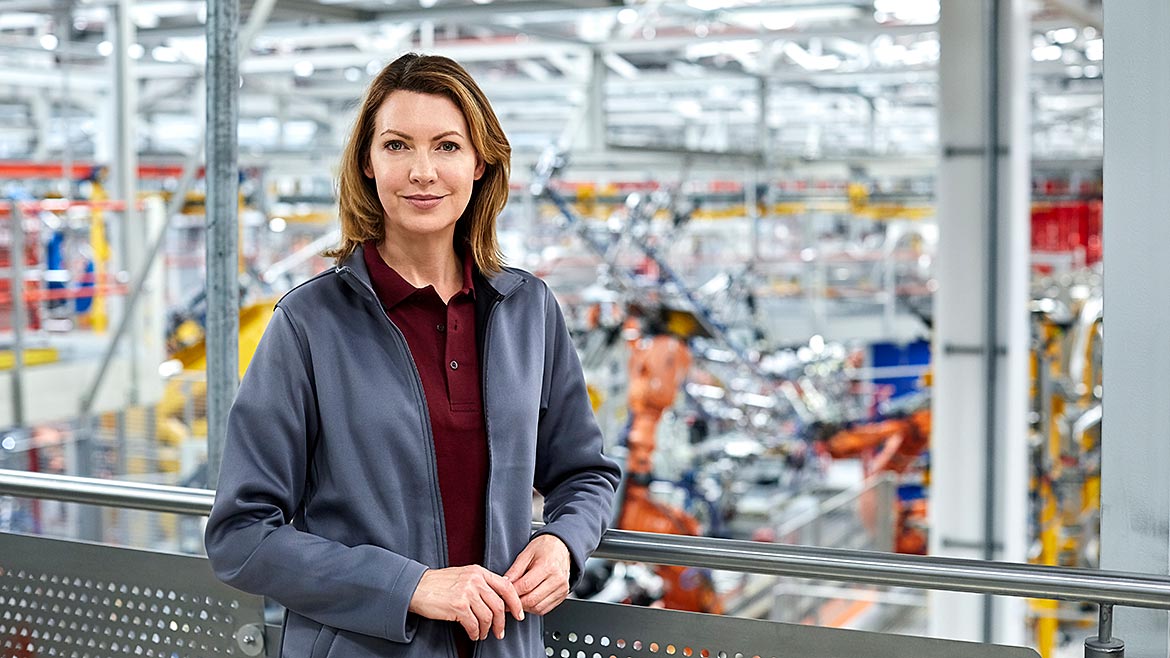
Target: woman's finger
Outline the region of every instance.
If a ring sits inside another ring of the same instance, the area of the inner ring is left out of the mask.
[[[474,629],[475,633],[470,635],[472,640],[481,640],[486,638],[492,625],[493,615],[491,608],[480,598],[473,596],[470,602],[470,608],[475,618],[475,625]]]

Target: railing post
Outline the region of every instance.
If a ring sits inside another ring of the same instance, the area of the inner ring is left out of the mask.
[[[1113,603],[1100,603],[1099,608],[1099,631],[1097,636],[1086,638],[1085,643],[1085,658],[1124,658],[1124,641],[1112,637],[1113,613]]]
[[[11,320],[13,335],[12,351],[14,359],[11,382],[12,400],[12,427],[23,430],[25,424],[23,383],[24,375],[24,335],[27,322],[24,292],[25,241],[24,228],[24,215],[18,202],[14,198],[11,202],[9,251]]]

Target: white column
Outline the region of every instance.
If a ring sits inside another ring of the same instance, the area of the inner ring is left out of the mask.
[[[1170,206],[1165,199],[1170,183],[1170,123],[1170,49],[1166,49],[1165,36],[1170,27],[1170,4],[1163,0],[1132,0],[1105,4],[1106,40],[1104,190],[1104,312],[1107,324],[1103,369],[1105,398],[1103,419],[1101,568],[1170,575],[1170,487],[1165,476],[1170,466],[1170,353],[1165,336],[1170,323],[1170,307],[1163,302],[1170,269],[1165,247],[1170,243]],[[1117,607],[1113,634],[1125,642],[1128,656],[1167,656],[1170,648],[1167,612]]]
[[[111,167],[115,184],[113,197],[127,202],[126,208],[121,217],[117,247],[119,252],[117,262],[132,278],[138,274],[145,251],[145,235],[135,203],[138,187],[137,123],[138,119],[136,66],[129,54],[129,47],[137,41],[137,32],[130,15],[135,0],[119,0],[115,8],[117,35],[113,57],[115,74],[113,99],[116,125],[115,159]],[[142,333],[142,321],[140,315],[130,326],[129,335],[131,374],[128,384],[128,403],[138,404],[140,346]],[[121,313],[125,313],[125,304],[118,304]]]
[[[936,263],[939,289],[934,302],[932,476],[930,498],[931,554],[968,558],[1025,561],[1027,537],[1027,328],[1029,196],[1030,192],[1027,71],[1029,19],[1024,0],[943,0],[941,7],[940,116],[941,160],[938,179],[939,256]],[[1021,644],[1025,642],[1025,600],[1010,598],[994,598],[991,619],[985,619],[985,599],[968,594],[932,593],[929,632],[939,637]],[[989,53],[997,54],[999,131],[996,185],[992,185],[988,127],[990,71]],[[999,45],[990,47],[988,2],[999,2]],[[995,286],[995,336],[988,338],[990,286]],[[989,257],[989,222],[995,221],[997,252],[993,272]],[[993,221],[987,208],[993,194],[999,197]],[[989,437],[995,458],[988,470]],[[989,349],[996,355],[994,369],[988,362]],[[987,509],[987,491],[992,491],[991,510]]]

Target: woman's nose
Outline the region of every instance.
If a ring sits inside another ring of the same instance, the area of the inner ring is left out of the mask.
[[[424,153],[421,153],[413,159],[410,174],[410,179],[412,183],[420,185],[432,183],[435,179],[435,169],[428,155]]]

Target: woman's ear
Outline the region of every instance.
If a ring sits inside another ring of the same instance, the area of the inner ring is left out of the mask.
[[[480,180],[484,173],[485,172],[486,164],[482,158],[477,155],[477,164],[474,173],[474,180]]]
[[[363,164],[362,170],[365,176],[370,179],[374,179],[372,168],[368,160]]]

